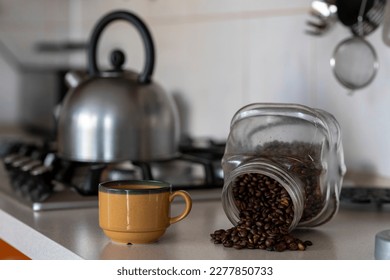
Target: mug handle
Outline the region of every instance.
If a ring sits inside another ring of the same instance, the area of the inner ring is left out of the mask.
[[[182,196],[185,201],[185,208],[182,213],[177,216],[173,217],[170,218],[170,224],[172,224],[178,222],[183,219],[190,213],[192,206],[192,200],[188,192],[180,190],[172,192],[169,197],[169,201],[171,204],[176,196]]]

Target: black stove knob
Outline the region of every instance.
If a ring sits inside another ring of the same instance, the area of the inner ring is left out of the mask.
[[[14,183],[19,190],[21,192],[22,196],[28,196],[29,193],[33,186],[34,185],[30,183],[34,181],[32,180],[31,179],[31,171],[35,168],[36,168],[42,165],[42,162],[38,160],[34,160],[32,161],[27,163],[20,168],[20,173],[17,181],[15,182]]]
[[[14,154],[7,155],[3,160],[4,165],[6,170],[8,170],[12,169],[12,166],[13,162],[22,157],[23,157],[23,156],[16,153],[12,153]]]
[[[33,180],[33,185],[32,189],[30,186],[29,197],[33,202],[39,202],[43,201],[48,198],[53,191],[54,187],[53,181],[52,180],[53,176],[51,167],[45,166],[40,166],[36,168],[35,168],[30,172],[32,176],[31,177],[32,182]]]
[[[31,161],[32,160],[28,157],[24,156],[20,156],[20,157],[15,158],[9,165],[8,173],[11,186],[14,188],[12,189],[18,190],[19,186],[18,187],[18,182],[20,178],[22,172],[20,168],[25,164]]]
[[[26,156],[21,156],[23,157],[18,158],[12,162],[12,168],[19,169],[24,165],[34,160],[32,159],[31,158]]]

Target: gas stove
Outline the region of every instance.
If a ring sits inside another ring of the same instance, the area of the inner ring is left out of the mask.
[[[55,143],[51,142],[8,140],[1,143],[0,155],[3,163],[0,167],[0,176],[4,178],[0,188],[1,192],[36,211],[74,208],[97,207],[98,184],[103,181],[120,180],[159,180],[171,183],[173,190],[180,189],[188,190],[194,200],[199,199],[212,199],[219,198],[223,184],[223,174],[221,166],[221,161],[224,150],[224,143],[214,141],[210,139],[193,139],[187,138],[181,142],[177,155],[170,159],[145,162],[126,161],[106,164],[100,163],[83,163],[64,160],[57,156]]]

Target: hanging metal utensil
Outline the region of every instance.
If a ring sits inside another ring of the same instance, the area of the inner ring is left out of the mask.
[[[332,68],[335,76],[340,83],[347,88],[353,91],[363,88],[370,84],[375,77],[379,67],[379,64],[376,52],[372,45],[361,37],[354,36],[339,43],[335,50],[332,58],[330,62]]]
[[[375,0],[371,8],[365,10],[362,16],[361,22],[357,22],[351,26],[351,29],[354,34],[360,36],[366,36],[370,34],[375,31],[382,22],[383,21],[385,4],[386,4],[386,0]]]
[[[375,77],[379,66],[379,64],[376,52],[372,45],[364,39],[364,28],[361,26],[359,30],[360,34],[344,40],[337,45],[330,62],[334,74],[337,79],[342,85],[351,90],[351,92],[365,87],[371,83]],[[360,7],[358,19],[357,20],[360,25],[363,25],[363,17],[367,2],[367,0],[363,0]]]
[[[390,4],[389,4],[385,7],[383,23],[382,38],[383,42],[388,46],[390,46]]]
[[[383,20],[386,0],[362,0],[358,1],[354,0],[337,0],[335,4],[337,7],[337,15],[340,22],[351,29],[352,33],[357,36],[366,36],[370,34],[376,30]],[[364,9],[360,8],[364,5]],[[357,19],[360,17],[360,21]]]
[[[312,1],[311,6],[310,13],[311,19],[306,22],[306,23],[309,28],[304,32],[311,35],[322,35],[327,32],[333,27],[337,20],[337,8],[335,4],[334,6],[333,0],[323,1]]]

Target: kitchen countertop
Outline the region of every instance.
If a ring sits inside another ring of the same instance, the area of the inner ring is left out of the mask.
[[[197,259],[303,259],[323,259],[332,260],[336,259],[365,260],[374,259],[374,250],[375,234],[383,230],[390,229],[390,204],[379,209],[371,205],[362,205],[342,204],[338,213],[330,222],[314,229],[298,230],[294,232],[297,237],[303,240],[309,240],[314,243],[304,251],[271,252],[262,250],[238,250],[213,244],[209,234],[218,229],[226,229],[232,227],[224,212],[219,198],[220,190],[216,189],[204,190],[190,191],[191,195],[195,198],[191,212],[186,219],[170,226],[165,234],[157,243],[145,245],[122,245],[111,242],[103,233],[98,224],[98,206],[88,208],[42,211],[35,212],[29,207],[17,201],[0,191],[0,238],[7,242],[32,259],[114,259],[169,260],[182,259],[186,260]],[[175,201],[172,206],[172,214],[179,213],[184,205]],[[7,179],[2,172],[0,187],[9,188]],[[16,134],[11,129],[11,136]],[[21,133],[17,130],[16,135]]]
[[[81,209],[59,210],[34,212],[29,208],[6,196],[0,194],[0,238],[12,245],[32,259],[140,259],[144,260],[161,259],[173,260],[178,259],[301,259],[360,259],[367,260],[374,259],[374,237],[377,232],[390,228],[390,208],[385,207],[381,209],[368,206],[342,205],[339,212],[330,222],[315,229],[299,230],[295,232],[296,236],[303,240],[310,240],[314,243],[304,251],[271,252],[260,250],[238,250],[213,244],[209,234],[220,228],[226,229],[232,226],[226,217],[220,199],[200,200],[194,201],[193,208],[188,217],[182,221],[169,227],[166,233],[157,243],[146,245],[123,245],[111,242],[102,232],[98,224],[98,211],[97,207]],[[183,203],[175,202],[172,207],[173,214],[181,210]],[[213,190],[209,192],[219,192],[219,190]]]

